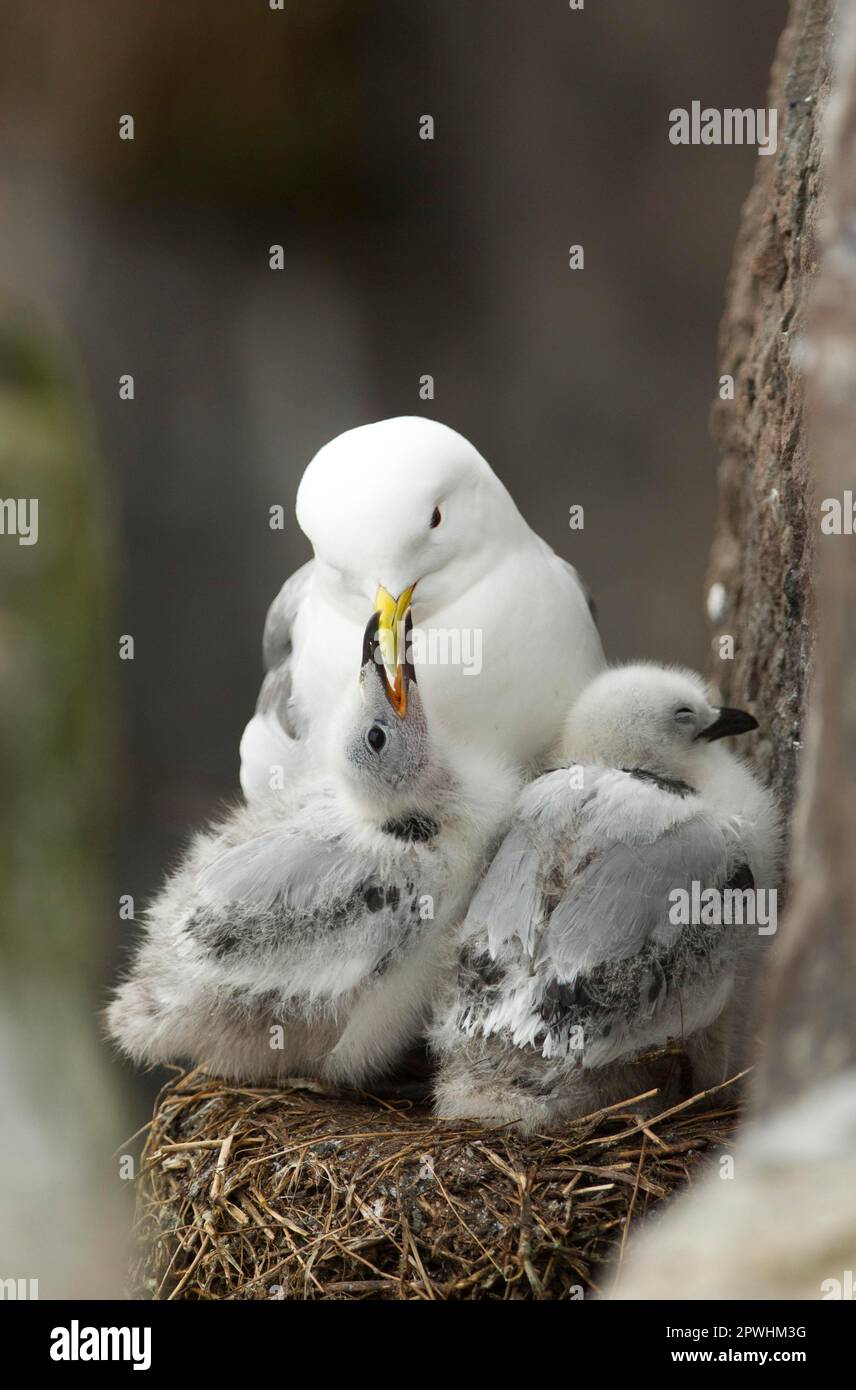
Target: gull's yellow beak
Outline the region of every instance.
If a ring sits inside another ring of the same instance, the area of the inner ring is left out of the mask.
[[[379,616],[378,641],[386,677],[388,698],[399,716],[403,717],[406,711],[407,693],[403,672],[406,657],[405,646],[405,622],[410,605],[414,586],[410,585],[395,598],[382,586],[378,588],[374,607]]]

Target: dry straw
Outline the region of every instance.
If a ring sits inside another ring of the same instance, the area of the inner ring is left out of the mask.
[[[629,1232],[651,1209],[689,1181],[707,1154],[727,1141],[737,1112],[712,1091],[647,1119],[638,1112],[645,1097],[635,1097],[565,1128],[561,1134],[520,1137],[511,1130],[437,1121],[420,1105],[297,1083],[290,1089],[241,1088],[192,1072],[170,1082],[159,1097],[143,1151],[131,1291],[136,1297],[166,1299],[571,1299],[598,1292],[605,1263],[620,1264]]]

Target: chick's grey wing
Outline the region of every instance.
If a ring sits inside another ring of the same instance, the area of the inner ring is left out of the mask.
[[[468,1034],[501,1035],[518,1047],[533,1047],[547,1056],[569,1056],[587,1065],[601,1064],[700,1025],[707,1011],[720,1011],[722,990],[729,987],[728,954],[732,947],[726,928],[687,928],[670,920],[671,894],[676,887],[691,891],[693,881],[724,887],[740,865],[725,825],[707,813],[690,788],[660,786],[657,782],[611,771],[588,779],[588,788],[573,804],[575,816],[566,816],[567,803],[554,781],[550,796],[529,807],[529,833],[540,830],[541,851],[535,870],[527,859],[524,881],[535,894],[537,925],[529,940],[500,916],[505,929],[501,938],[489,938],[483,930],[465,939],[460,959],[454,1025]],[[513,881],[513,860],[502,883],[493,885],[493,895],[501,898],[503,883]]]
[[[535,1005],[543,1028],[538,1039],[545,1056],[574,1054],[583,1066],[601,1066],[687,1037],[714,1022],[729,999],[742,948],[737,934],[742,928],[720,923],[687,925],[670,947],[650,937],[635,956],[605,961],[569,983],[546,971]],[[755,883],[748,864],[740,864],[725,883],[704,886],[751,890]]]
[[[313,574],[315,561],[310,559],[285,582],[268,610],[263,637],[263,658],[266,673],[260,691],[256,708],[257,714],[275,714],[286,733],[292,737],[298,737],[301,730],[297,727],[291,702],[293,683],[293,629],[297,614]]]
[[[470,904],[462,931],[462,941],[469,942],[483,938],[485,947],[494,959],[506,954],[516,955],[519,948],[531,954],[545,919],[545,869],[558,854],[563,836],[589,794],[574,786],[567,769],[558,769],[541,776],[521,793],[514,818]],[[595,783],[600,774],[593,769]]]
[[[592,774],[587,788],[576,787],[567,769],[557,769],[536,779],[521,793],[513,822],[472,899],[462,927],[454,986],[446,992],[443,1009],[445,1028],[486,1036],[495,1032],[509,1032],[518,1040],[531,1041],[529,1031],[535,982],[533,964],[547,920],[552,871],[583,807],[603,774],[597,769],[586,769]]]
[[[281,947],[304,947],[322,951],[330,961],[350,956],[370,961],[372,971],[393,957],[420,925],[420,895],[415,873],[405,863],[383,862],[338,840],[324,840],[292,830],[274,829],[222,851],[196,873],[193,910],[186,926],[191,936],[221,958],[229,954],[233,960],[264,956]]]
[[[242,904],[260,911],[272,908],[277,903],[287,903],[296,911],[306,911],[321,899],[347,892],[360,878],[360,861],[340,840],[324,840],[303,834],[291,827],[276,827],[221,850],[215,840],[211,842],[209,860],[197,871],[196,884],[199,896],[207,902],[224,906]]]
[[[675,890],[691,891],[693,882],[721,884],[727,880],[730,858],[729,842],[722,824],[704,813],[696,797],[683,817],[675,821],[655,839],[643,844],[623,837],[620,824],[615,824],[609,841],[582,834],[561,895],[547,923],[544,954],[559,977],[569,982],[605,962],[633,958],[651,937],[658,944],[671,945],[681,928],[669,919]]]
[[[519,822],[508,831],[470,903],[463,929],[463,940],[483,938],[485,946],[492,954],[500,953],[509,943],[519,939],[528,948],[542,916],[538,856],[527,826]]]
[[[608,844],[589,843],[549,921],[537,970],[541,986],[534,1004],[544,1029],[542,1048],[547,1056],[575,1050],[582,1065],[601,1065],[695,1032],[715,1019],[727,1000],[742,947],[741,928],[721,923],[688,923],[678,910],[681,903],[689,907],[694,883],[700,890],[752,887],[752,875],[723,822],[706,812],[697,797],[687,798],[683,812],[658,838],[644,845],[617,838]]]

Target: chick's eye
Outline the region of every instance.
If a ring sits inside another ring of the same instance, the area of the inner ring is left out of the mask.
[[[434,529],[439,526],[442,520],[442,515],[439,507],[435,507],[432,514],[429,528]]]
[[[375,724],[370,727],[365,736],[365,740],[369,748],[374,752],[378,753],[383,749],[387,742],[387,734],[379,724]]]
[[[678,722],[683,723],[691,722],[694,718],[694,711],[689,707],[680,707],[674,711],[674,717]]]

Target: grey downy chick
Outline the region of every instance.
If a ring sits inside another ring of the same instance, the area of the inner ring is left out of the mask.
[[[566,723],[562,752],[569,766],[544,774],[521,792],[510,829],[475,896],[459,934],[457,961],[436,1009],[430,1038],[439,1063],[435,1100],[439,1114],[544,1129],[658,1087],[660,1107],[672,1096],[711,1087],[739,1071],[747,1059],[750,980],[766,939],[755,926],[711,922],[719,897],[692,921],[692,891],[732,889],[749,917],[759,889],[773,890],[778,882],[781,838],[779,815],[771,795],[719,739],[758,727],[752,715],[713,705],[702,679],[690,672],[638,663],[601,674],[581,694]],[[685,1051],[681,1065],[671,1056],[645,1061],[645,1056],[676,1042]]]
[[[108,1009],[108,1028],[121,1049],[139,1063],[187,1062],[227,1078],[263,1082],[300,1074],[351,1084],[365,1084],[391,1069],[424,1027],[435,989],[444,933],[459,921],[507,820],[519,783],[503,765],[445,749],[439,729],[430,729],[404,641],[392,686],[378,652],[378,614],[366,629],[358,692],[346,696],[332,727],[325,772],[313,769],[284,795],[235,810],[221,825],[201,833],[150,909],[133,966]]]

